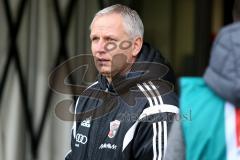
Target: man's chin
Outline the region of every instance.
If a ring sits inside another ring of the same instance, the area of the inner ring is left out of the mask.
[[[111,77],[111,75],[112,75],[110,71],[99,71],[100,74],[106,77]]]

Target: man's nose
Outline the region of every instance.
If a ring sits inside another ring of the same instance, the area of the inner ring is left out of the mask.
[[[99,53],[105,53],[106,52],[105,47],[106,43],[102,40],[99,40],[97,44],[96,45],[96,51]]]

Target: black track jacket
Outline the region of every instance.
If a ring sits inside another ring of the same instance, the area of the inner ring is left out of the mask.
[[[167,137],[171,123],[174,119],[175,114],[178,113],[177,102],[177,97],[174,91],[174,77],[171,69],[165,60],[158,51],[152,48],[146,42],[142,48],[140,53],[130,72],[124,76],[116,75],[109,85],[105,77],[99,75],[98,81],[86,89],[77,100],[75,108],[76,115],[72,131],[71,149],[64,160],[153,160],[160,160],[163,158],[167,143]]]

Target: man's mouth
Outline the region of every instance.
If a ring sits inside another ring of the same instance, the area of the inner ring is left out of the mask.
[[[109,65],[110,60],[102,58],[101,59],[97,59],[98,64],[104,66],[105,65]]]

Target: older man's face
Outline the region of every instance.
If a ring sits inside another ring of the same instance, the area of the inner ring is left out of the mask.
[[[124,73],[129,70],[131,65],[135,60],[133,53],[133,45],[128,34],[127,34],[123,25],[123,20],[121,15],[113,13],[113,14],[106,15],[98,17],[93,21],[90,35],[91,43],[92,54],[93,54],[96,67],[101,74],[107,77],[112,77],[118,73]]]

